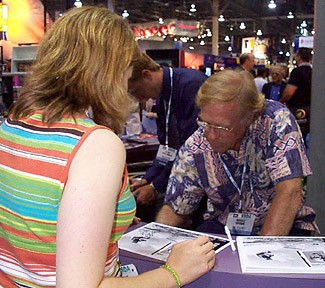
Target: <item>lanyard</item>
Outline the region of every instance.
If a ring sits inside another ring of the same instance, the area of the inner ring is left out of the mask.
[[[241,183],[240,188],[231,174],[228,168],[222,159],[220,155],[220,153],[218,153],[219,158],[222,165],[229,179],[237,190],[239,194],[240,198],[239,205],[238,207],[239,211],[242,211],[242,193],[244,181],[245,176],[247,168],[247,150],[246,148],[244,163],[241,180]]]
[[[165,129],[166,133],[165,140],[165,144],[167,147],[169,142],[168,135],[169,127],[168,129],[170,117],[171,104],[173,88],[173,71],[171,67],[169,67],[170,75],[170,95],[167,109],[166,116],[166,124]],[[165,112],[166,110],[166,103],[164,100]]]

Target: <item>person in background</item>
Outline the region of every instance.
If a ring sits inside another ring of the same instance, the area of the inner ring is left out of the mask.
[[[262,91],[263,85],[267,83],[267,80],[265,79],[267,71],[265,68],[258,68],[257,71],[257,75],[254,79],[254,81],[256,85],[258,92],[259,93],[263,92]]]
[[[170,177],[163,207],[158,214],[156,221],[175,226],[190,227],[190,215],[194,213],[203,197],[208,196],[208,203],[203,223],[196,230],[214,233],[224,233],[224,225],[227,225],[233,234],[246,235],[310,235],[315,229],[315,212],[304,204],[304,193],[302,189],[302,177],[310,175],[311,171],[298,125],[290,111],[279,102],[264,100],[263,95],[258,93],[252,77],[245,71],[224,70],[212,76],[203,84],[198,93],[196,102],[201,111],[197,120],[199,127],[181,148],[175,161]]]
[[[199,111],[195,104],[195,96],[202,83],[208,78],[202,72],[194,69],[180,68],[162,67],[158,64],[145,53],[142,53],[140,58],[134,62],[133,74],[129,81],[129,92],[133,96],[141,103],[150,99],[156,100],[157,124],[157,133],[160,146],[155,160],[152,166],[146,172],[143,178],[132,181],[131,189],[137,200],[137,216],[146,222],[150,222],[154,220],[157,211],[161,207],[171,169],[172,164],[176,155],[177,151],[185,141],[197,128],[196,119]]]
[[[156,106],[155,101],[151,99],[150,99],[147,101],[142,105],[141,104],[139,105],[143,106],[141,110],[142,116],[142,123],[143,131],[144,133],[153,134],[157,134],[157,127],[156,118],[157,120]]]
[[[309,133],[310,117],[311,93],[312,78],[311,53],[311,49],[302,47],[303,48],[299,48],[295,56],[297,67],[292,70],[286,87],[284,91],[282,96],[279,101],[282,103],[286,103],[287,106],[295,116],[300,126],[300,127],[305,140],[308,133]]]
[[[129,135],[138,134],[142,133],[143,129],[142,127],[142,123],[140,115],[141,111],[140,104],[136,102],[134,102],[132,106],[131,104],[131,110],[126,120],[125,128],[123,132],[125,132],[122,134]]]
[[[253,54],[251,53],[244,53],[240,55],[239,60],[240,65],[238,66],[236,70],[243,70],[249,72],[255,77],[255,73],[254,69],[255,63],[255,58]]]
[[[285,77],[285,71],[283,67],[279,66],[275,66],[270,69],[271,71],[272,82],[271,82],[264,84],[263,89],[262,87],[262,92],[268,100],[269,99],[279,101],[282,96],[284,90],[286,86],[286,82],[284,81]]]
[[[200,237],[195,240],[176,244],[173,248],[165,266],[145,273],[137,277],[123,278],[113,276],[120,276],[118,249],[118,240],[131,223],[135,213],[135,200],[130,190],[125,162],[125,147],[117,135],[125,121],[130,101],[127,91],[127,84],[132,72],[131,64],[139,52],[132,30],[124,19],[105,8],[85,7],[70,10],[53,25],[39,44],[36,60],[31,72],[26,79],[19,98],[12,108],[7,119],[0,127],[0,264],[0,286],[8,288],[15,287],[151,287],[176,287],[175,278],[184,286],[207,272],[214,266],[215,260],[213,245],[206,236]]]

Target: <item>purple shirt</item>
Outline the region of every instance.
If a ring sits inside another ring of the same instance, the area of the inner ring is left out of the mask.
[[[254,214],[256,218],[253,231],[258,231],[263,224],[271,202],[275,195],[275,185],[279,182],[294,178],[306,176],[312,174],[300,131],[294,117],[287,108],[278,102],[266,100],[266,108],[263,114],[249,126],[243,139],[239,151],[228,151],[222,154],[213,151],[210,145],[203,136],[203,131],[200,127],[183,145],[175,161],[169,181],[165,200],[177,214],[186,215],[192,214],[196,209],[202,197],[206,194],[208,198],[208,210],[204,219],[215,219],[222,224],[226,223],[228,213],[238,211],[239,193],[235,186],[230,180],[220,159],[221,158],[232,176],[238,187],[242,187],[243,207],[244,211]],[[314,211],[310,208],[302,205],[296,217],[294,226],[299,229],[314,230],[312,223],[315,217]]]

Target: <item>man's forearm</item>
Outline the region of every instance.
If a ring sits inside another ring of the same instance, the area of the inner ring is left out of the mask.
[[[301,189],[297,189],[296,191],[288,193],[280,193],[276,195],[272,202],[268,212],[266,218],[265,222],[261,230],[260,235],[277,236],[284,236],[288,235],[291,229],[296,215],[300,207],[302,202],[303,196]]]
[[[290,100],[293,96],[297,88],[298,87],[293,86],[288,84],[286,88],[284,90],[282,96],[279,100],[279,102],[284,103],[285,103]]]
[[[156,222],[172,226],[179,227],[187,228],[189,226],[190,222],[190,217],[187,215],[179,215],[175,213],[169,205],[165,204],[161,209],[158,214],[156,218]]]

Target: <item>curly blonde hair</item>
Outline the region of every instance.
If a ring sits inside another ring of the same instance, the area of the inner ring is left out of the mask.
[[[128,108],[131,101],[123,84],[123,75],[133,60],[137,58],[139,51],[133,33],[128,24],[123,18],[103,7],[90,7],[73,8],[65,15],[56,21],[49,31],[45,35],[38,47],[36,60],[26,81],[20,96],[11,111],[11,118],[16,119],[22,116],[26,116],[36,110],[43,110],[43,120],[49,124],[59,120],[65,114],[76,115],[91,107],[94,114],[94,121],[99,124],[107,126],[119,133],[129,111]]]

